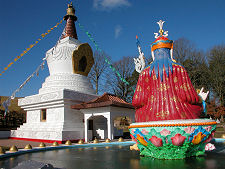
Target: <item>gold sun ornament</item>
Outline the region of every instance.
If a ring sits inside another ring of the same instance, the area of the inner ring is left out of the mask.
[[[72,56],[73,72],[76,74],[80,74],[86,76],[87,76],[91,69],[94,63],[93,53],[91,48],[88,43],[82,43],[84,44],[80,44],[73,52]]]

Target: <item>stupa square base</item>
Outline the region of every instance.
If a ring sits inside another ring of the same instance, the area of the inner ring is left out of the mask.
[[[51,143],[58,142],[60,144],[65,144],[67,140],[53,140],[39,139],[24,138],[14,137],[9,137],[9,139],[16,140],[30,141],[35,142]],[[70,140],[71,142],[76,143],[81,139],[77,139],[75,140]]]
[[[27,131],[23,130],[11,130],[11,134],[10,139],[23,140],[28,141],[43,142],[47,143],[51,143],[55,142],[62,143],[66,142],[67,140],[74,141],[74,142],[84,138],[83,133],[84,132],[78,131],[46,131],[48,130],[42,131],[36,131],[38,130],[34,131],[28,130]]]
[[[129,131],[130,129],[131,136],[136,142],[140,151],[140,155],[153,157],[160,159],[180,159],[188,157],[195,156],[203,155],[205,151],[205,145],[213,138],[216,126],[216,122],[214,120],[206,119],[192,119],[190,120],[173,120],[157,121],[138,123],[134,123],[129,126]]]

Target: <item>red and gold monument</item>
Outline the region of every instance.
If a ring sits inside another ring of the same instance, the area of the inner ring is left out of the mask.
[[[141,59],[143,57],[143,53],[139,49],[140,54],[139,58],[134,61],[139,64],[139,71],[140,73],[132,104],[136,108],[135,117],[136,123],[131,124],[129,128],[132,137],[136,142],[141,155],[164,159],[175,159],[201,155],[204,154],[205,146],[211,139],[213,137],[216,126],[216,122],[209,119],[200,119],[200,114],[204,111],[205,107],[204,101],[209,93],[203,93],[203,89],[197,94],[184,67],[173,59],[173,42],[167,38],[168,34],[168,31],[164,32],[162,28],[164,21],[159,21],[158,23],[160,27],[159,34],[155,33],[156,40],[151,44],[151,48],[153,60],[149,67],[140,69]],[[136,70],[138,69],[136,63]]]

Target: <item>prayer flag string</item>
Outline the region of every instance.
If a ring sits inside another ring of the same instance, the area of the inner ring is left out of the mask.
[[[35,76],[39,76],[39,73],[40,69],[43,70],[45,63],[46,59],[47,61],[47,55],[44,59],[43,57],[43,61],[30,76],[20,85],[18,89],[16,89],[8,99],[3,102],[3,104],[2,104],[5,109],[4,117],[9,110],[8,108],[11,104],[11,99],[14,99],[17,92],[19,92],[26,84],[27,83],[31,80],[31,78]],[[44,37],[61,23],[62,23],[62,19],[61,21],[57,23],[54,27],[50,28],[47,33],[43,34],[41,34],[42,38],[44,38]],[[60,37],[56,44],[53,48],[53,50],[56,48],[61,38],[62,37]],[[35,42],[36,44],[42,39],[37,39],[39,40]],[[35,45],[31,46],[29,47],[31,48]],[[25,52],[25,53],[30,50],[30,49]],[[10,62],[9,66],[11,64],[12,66],[13,62],[12,65]],[[18,60],[17,58],[16,62]],[[6,71],[8,69],[7,67]],[[0,75],[2,75],[1,73]],[[63,31],[64,33],[64,30]],[[15,62],[15,59],[14,60]]]
[[[29,82],[34,75],[38,76],[39,74],[39,70],[42,69],[43,69],[43,67],[45,64],[46,59],[43,59],[43,61],[30,76],[20,85],[18,89],[16,89],[8,99],[3,102],[3,104],[2,104],[5,109],[5,114],[4,114],[5,116],[8,111],[9,111],[8,108],[11,104],[11,100],[15,98],[16,93],[20,91],[26,84],[27,83]]]
[[[61,21],[57,23],[54,27],[50,28],[47,32],[40,35],[41,37],[42,38],[38,38],[33,44],[29,45],[29,47],[25,49],[22,53],[14,58],[12,62],[11,62],[5,67],[3,71],[0,71],[0,76],[2,76],[5,72],[6,71],[17,61],[23,56],[31,49],[36,45],[40,42],[38,41],[40,41],[54,29],[58,27],[58,25],[62,23],[63,20],[61,20]]]
[[[89,32],[85,30],[83,25],[81,25],[77,20],[78,24],[78,25],[82,31],[84,31],[90,40],[94,43],[96,50],[100,52],[100,53],[104,52],[102,50],[96,42],[93,37],[90,33],[91,32]],[[126,84],[127,85],[129,85],[129,82],[128,82],[123,78],[119,72],[113,65],[105,55],[103,55],[106,63],[107,63],[112,70],[112,71],[116,73],[116,74],[120,79],[120,80]]]

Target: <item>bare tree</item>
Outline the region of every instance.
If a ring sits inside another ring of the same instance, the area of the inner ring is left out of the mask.
[[[223,106],[225,105],[225,99],[224,101],[225,93],[225,55],[225,45],[218,45],[220,46],[215,46],[210,50],[208,54],[209,70],[209,75],[211,87],[216,95],[219,97],[220,101],[220,105]]]
[[[178,62],[182,64],[184,64],[184,62],[188,59],[192,58],[192,54],[195,49],[195,45],[189,40],[185,38],[180,38],[175,41],[174,42],[173,51],[174,59]]]
[[[131,102],[134,92],[134,87],[132,81],[132,75],[135,69],[133,61],[133,57],[124,57],[119,61],[114,63],[113,66],[115,69],[113,73],[111,73],[108,75],[107,86],[110,87],[110,91],[122,99],[128,102]],[[125,80],[130,84],[125,84],[127,83],[123,80]],[[119,73],[120,75],[117,74]]]
[[[101,89],[100,88],[100,82],[104,82],[105,80],[105,74],[107,71],[108,65],[105,61],[106,54],[104,52],[100,53],[96,51],[95,50],[94,57],[95,62],[94,64],[88,76],[89,76],[89,77],[91,81],[94,86],[96,93],[97,95]],[[107,58],[110,58],[108,55]]]
[[[204,52],[201,51],[197,49],[193,43],[187,39],[183,38],[180,38],[174,42],[174,56],[175,60],[183,66],[184,66],[188,73],[192,83],[193,84],[195,88],[199,88],[204,87],[205,89],[209,89],[210,88],[208,74],[208,70],[207,59],[205,56]]]

